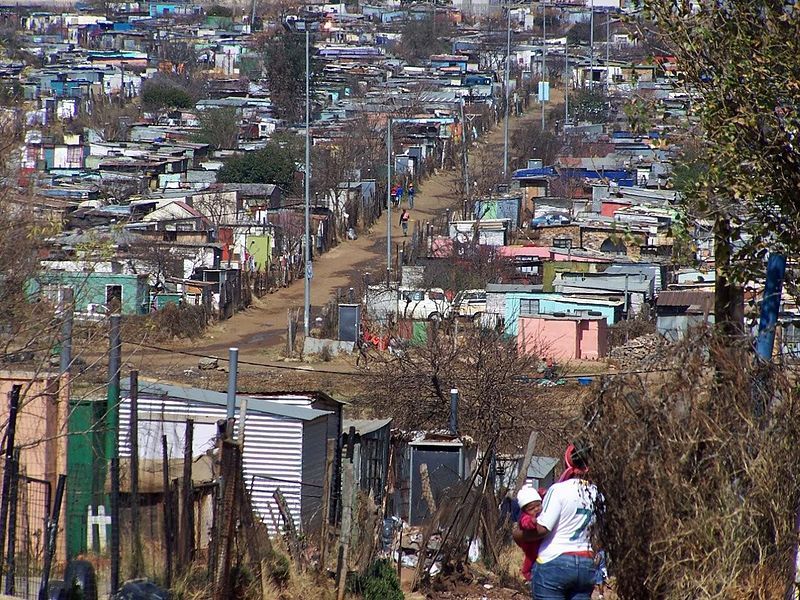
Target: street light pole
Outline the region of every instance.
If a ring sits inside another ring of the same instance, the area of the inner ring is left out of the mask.
[[[605,88],[608,93],[609,83],[610,68],[609,65],[609,52],[610,20],[610,12],[606,10],[606,45],[605,68]]]
[[[543,40],[542,49],[543,53],[542,64],[542,95],[541,102],[542,106],[541,119],[541,125],[543,132],[546,126],[545,119],[545,86],[544,84],[547,80],[546,67],[547,53],[546,30],[546,15],[545,2],[540,3],[542,7],[543,25]]]
[[[462,132],[462,155],[464,182],[465,187],[464,192],[464,202],[462,214],[462,218],[466,221],[467,217],[468,206],[471,206],[470,197],[469,168],[469,158],[468,154],[469,142],[467,136],[467,125],[464,108],[465,102],[464,96],[461,96],[460,109],[460,116]]]
[[[505,75],[504,79],[505,93],[505,108],[504,133],[503,177],[506,178],[508,173],[509,134],[509,100],[510,96],[509,91],[510,51],[511,29],[511,19],[510,4],[507,4],[507,51],[505,65]]]
[[[310,42],[309,23],[305,22],[305,63],[306,67],[305,80],[305,93],[306,97],[305,116],[305,163],[304,186],[305,222],[305,269],[304,302],[304,335],[309,338],[310,330],[310,289],[313,272],[311,258],[310,205],[310,55]]]
[[[387,254],[387,288],[389,284],[391,276],[391,259],[392,255],[391,248],[392,216],[391,217],[392,194],[392,117],[388,117],[387,126],[387,135],[386,139],[387,147],[387,246],[386,250]]]
[[[564,133],[566,136],[566,127],[569,117],[569,89],[570,85],[569,62],[568,42],[565,42],[565,54],[564,77],[565,110],[564,117]]]
[[[594,60],[593,46],[594,36],[594,0],[590,0],[590,76],[589,85],[590,89],[593,89],[593,82]]]

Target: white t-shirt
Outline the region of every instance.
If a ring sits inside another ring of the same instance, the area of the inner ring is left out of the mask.
[[[537,518],[537,523],[548,529],[550,533],[542,540],[537,561],[541,563],[546,563],[564,553],[591,551],[590,529],[595,517],[595,505],[598,494],[597,488],[593,484],[581,479],[571,479],[551,486],[543,501],[542,511]]]

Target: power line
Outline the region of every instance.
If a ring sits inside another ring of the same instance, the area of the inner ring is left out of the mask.
[[[631,375],[678,371],[678,366],[669,368],[647,369],[635,369],[623,371],[608,371],[586,374],[567,374],[558,376],[555,380],[551,380],[536,376],[520,374],[516,377],[530,379],[522,383],[538,383],[544,381],[557,381],[563,379],[580,379],[624,375]],[[239,359],[238,364],[242,365],[285,370],[353,377],[351,376],[368,377],[373,373],[359,371],[336,371],[328,369],[319,369],[295,365],[283,365],[271,363],[261,363]],[[175,350],[153,345],[138,343],[138,347],[169,353],[178,354],[200,358],[214,359],[224,361],[229,361],[227,357],[187,351]]]
[[[338,371],[293,365],[283,365],[271,363],[261,363],[252,361],[248,361],[239,359],[238,364],[243,365],[284,370],[297,371],[309,373],[314,373],[349,376],[365,376],[369,374],[357,371]],[[177,350],[141,343],[135,344],[140,347],[167,353],[178,354],[200,358],[214,359],[224,361],[229,361],[227,357],[199,353],[182,350]]]

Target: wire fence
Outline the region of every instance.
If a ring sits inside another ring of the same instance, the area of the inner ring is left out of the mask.
[[[0,556],[4,562],[2,577],[2,589],[5,593],[16,597],[34,600],[38,597],[47,540],[47,527],[51,503],[51,485],[48,481],[27,476],[20,470],[18,459],[2,459],[3,482],[8,484],[3,505],[7,517],[6,536],[7,542]]]

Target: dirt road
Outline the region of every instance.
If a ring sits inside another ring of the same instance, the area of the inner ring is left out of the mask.
[[[285,340],[288,308],[302,307],[304,295],[304,281],[298,280],[288,287],[256,300],[251,307],[228,320],[211,326],[201,339],[171,343],[165,352],[149,348],[140,348],[131,354],[131,362],[138,363],[143,370],[154,367],[183,369],[197,364],[197,357],[180,354],[181,351],[223,357],[227,356],[227,348],[234,346],[239,348],[242,359],[268,367],[275,364]],[[386,212],[370,230],[362,233],[357,240],[343,242],[314,261],[314,273],[311,286],[312,319],[338,288],[348,288],[366,272],[383,273],[386,268]],[[429,220],[458,205],[453,190],[453,178],[461,175],[458,170],[445,170],[436,172],[418,187],[411,216],[412,222]],[[493,129],[480,143],[488,146],[489,151],[503,153],[503,130],[502,125]],[[539,112],[535,105],[528,113],[509,122],[511,131],[527,126],[537,126]],[[392,241],[403,240],[398,211],[392,210]],[[477,153],[473,151],[470,156],[472,165]]]

